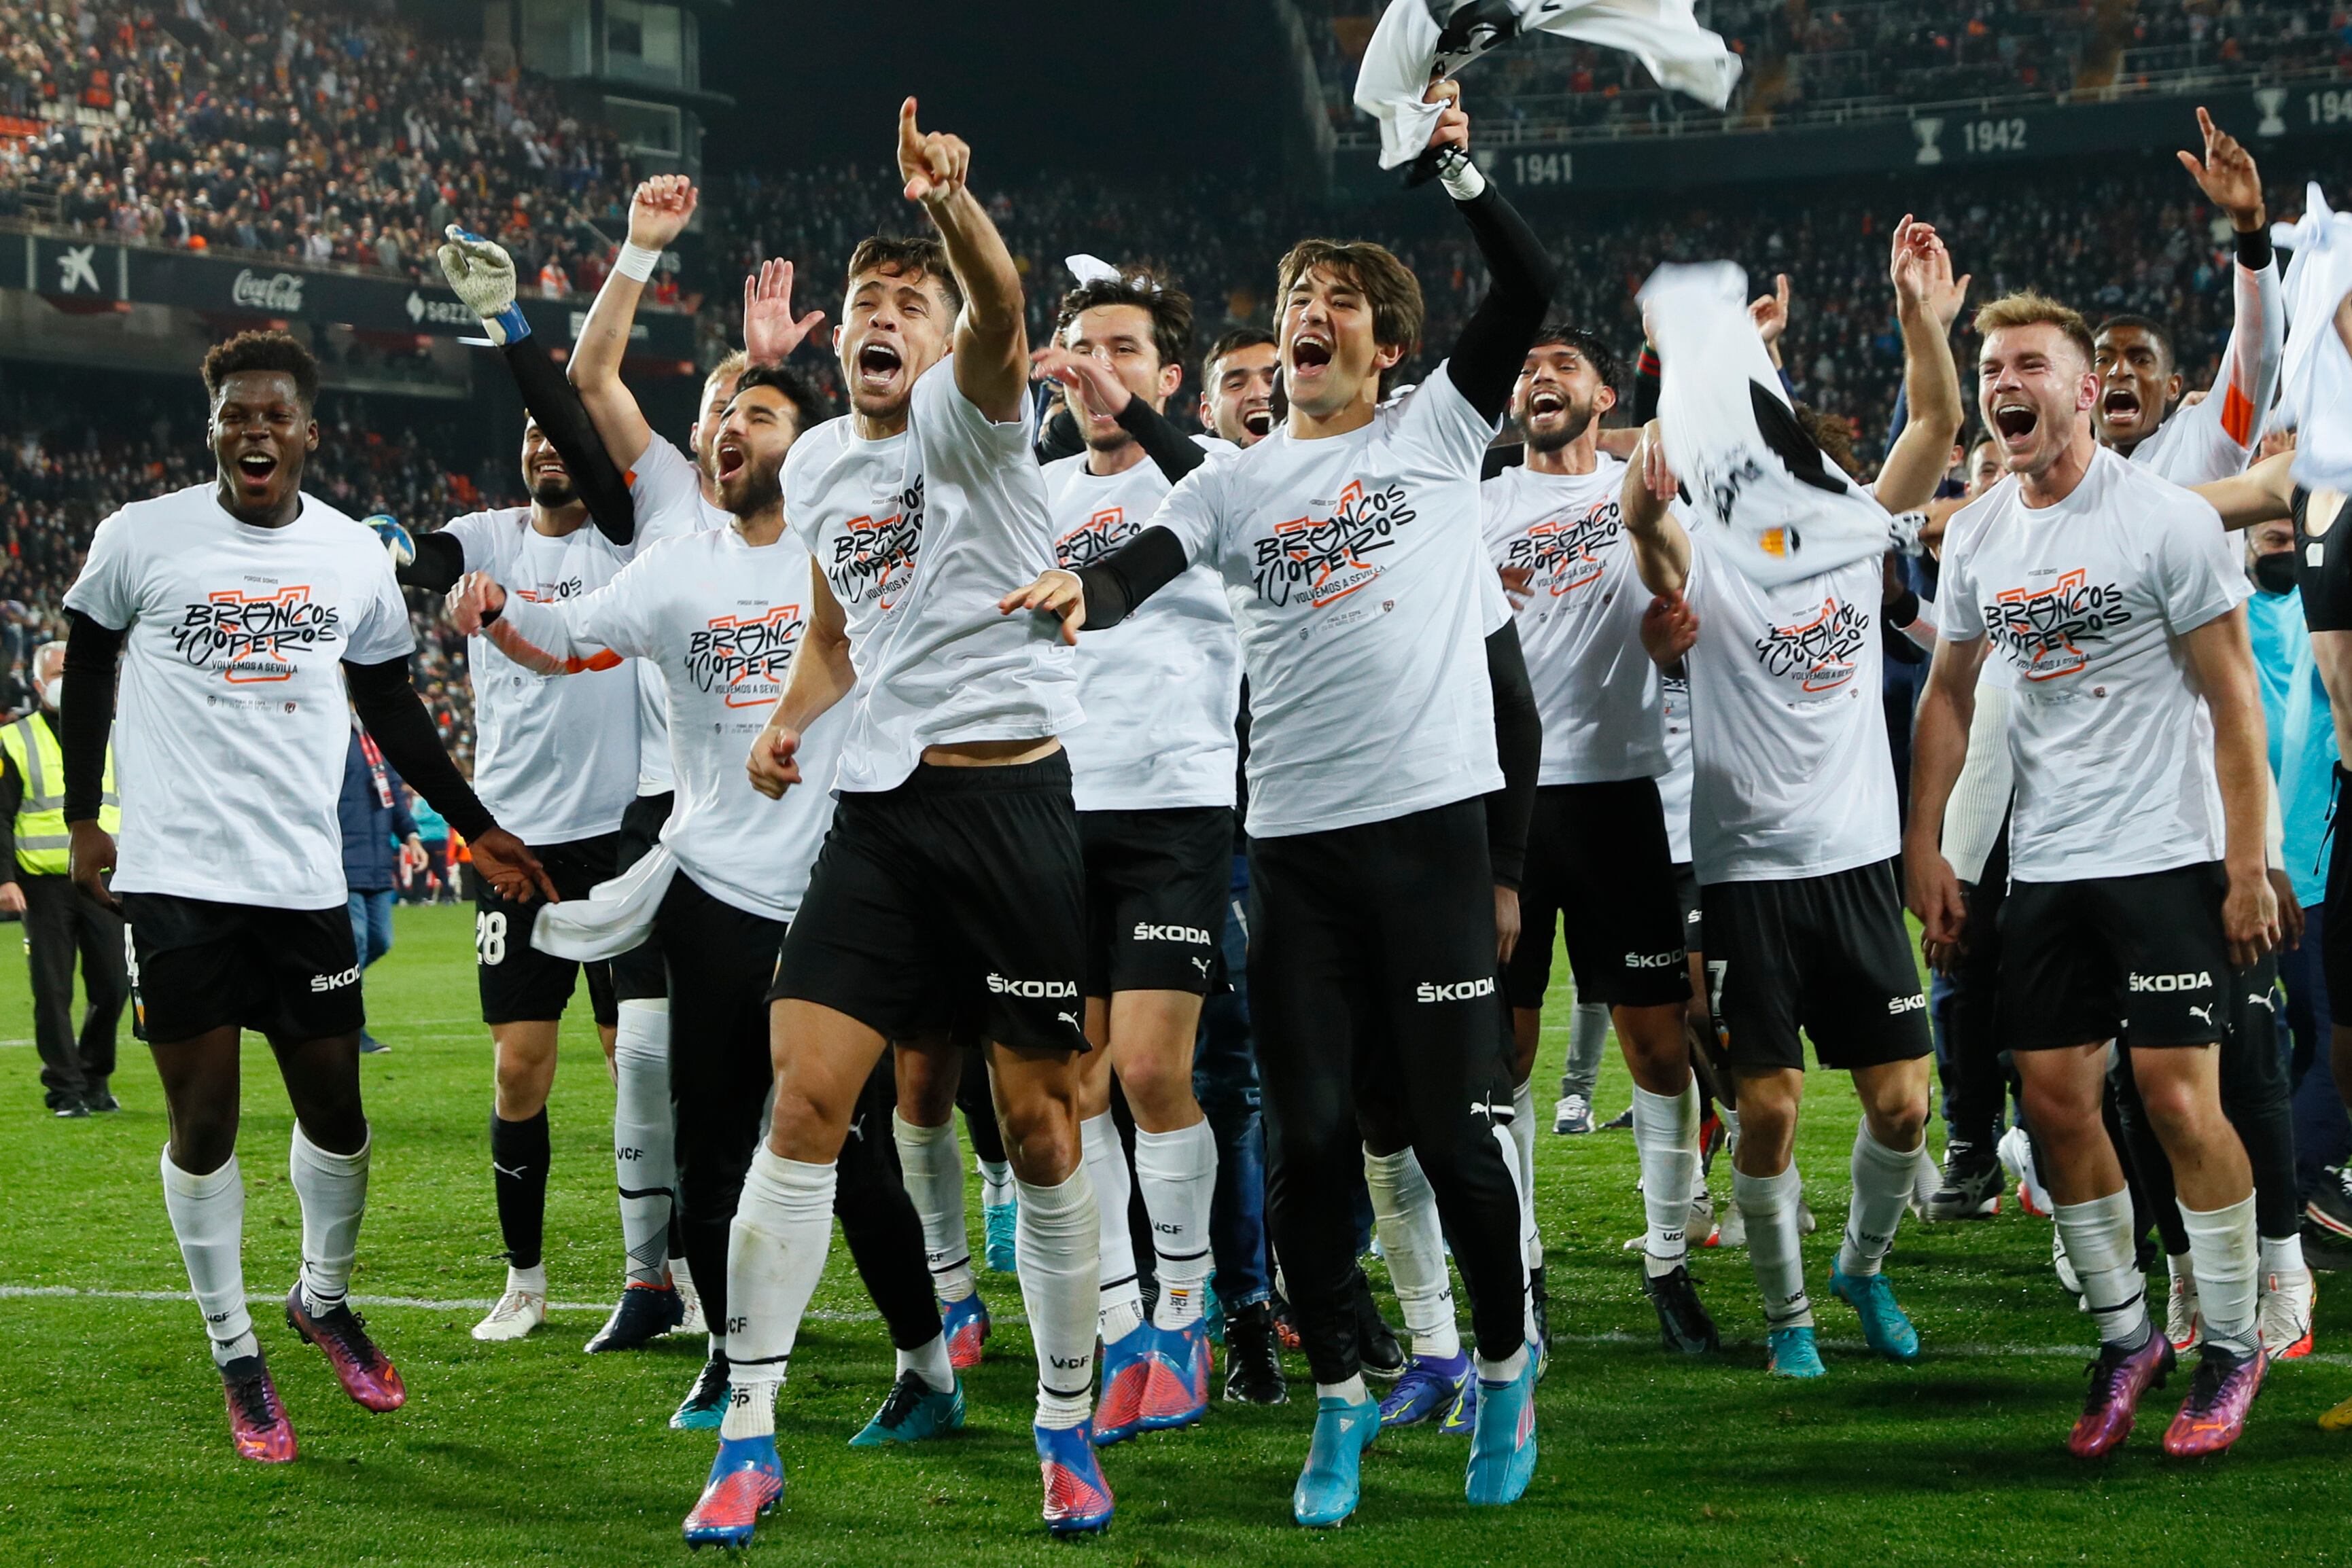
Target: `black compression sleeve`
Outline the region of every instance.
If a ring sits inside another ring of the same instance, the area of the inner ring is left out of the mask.
[[[595,527],[615,546],[628,546],[635,538],[634,503],[626,479],[609,455],[579,395],[536,333],[504,346],[501,351],[528,412],[562,459],[576,493],[586,505]]]
[[[1184,571],[1189,564],[1183,548],[1172,531],[1162,525],[1149,528],[1097,561],[1075,571],[1083,588],[1087,620],[1083,631],[1102,630],[1117,624],[1151,595]]]
[[[1206,461],[1207,450],[1188,437],[1160,412],[1151,408],[1141,399],[1131,395],[1125,409],[1117,417],[1118,423],[1132,435],[1172,485]]]
[[[107,628],[79,611],[68,611],[69,628],[64,670],[69,677],[60,715],[59,738],[64,766],[65,813],[68,822],[98,820],[102,797],[106,751],[115,710],[117,662],[126,632]]]
[[[1463,329],[1449,358],[1449,374],[1456,389],[1486,419],[1499,419],[1525,361],[1528,350],[1549,308],[1558,276],[1550,256],[1522,217],[1491,182],[1474,200],[1454,203],[1477,244],[1491,277],[1490,286]]]
[[[409,565],[397,569],[395,575],[401,585],[444,593],[455,585],[465,570],[462,542],[448,534],[436,532],[415,536],[415,558]]]
[[[1504,788],[1486,797],[1491,859],[1496,883],[1517,889],[1522,874],[1541,756],[1541,725],[1515,622],[1510,621],[1486,640],[1487,665],[1493,697],[1498,760],[1505,776]]]
[[[345,662],[343,667],[352,707],[390,763],[454,829],[470,841],[497,824],[446,753],[432,718],[412,684],[405,658],[365,665]]]
[[[1076,420],[1066,406],[1056,411],[1042,432],[1034,452],[1040,465],[1085,451],[1085,444]]]
[[[1660,363],[1654,348],[1645,341],[1637,363],[1631,396],[1632,423],[1638,429],[1656,417],[1662,382]]]
[[[2252,231],[2235,232],[2236,258],[2239,264],[2252,271],[2259,271],[2273,263],[2274,255],[2268,227],[2263,225]]]

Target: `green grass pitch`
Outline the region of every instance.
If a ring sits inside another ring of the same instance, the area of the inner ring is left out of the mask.
[[[1466,1444],[1422,1429],[1390,1436],[1366,1459],[1362,1511],[1343,1531],[1310,1537],[1287,1519],[1312,1406],[1214,1406],[1202,1429],[1143,1437],[1106,1457],[1119,1511],[1108,1538],[1061,1545],[1043,1538],[1027,1423],[1033,1369],[1021,1329],[1002,1325],[970,1388],[971,1429],[918,1450],[852,1451],[845,1444],[887,1387],[890,1351],[837,1245],[778,1413],[788,1492],[751,1550],[767,1563],[1374,1564],[1475,1563],[2343,1563],[2349,1437],[2317,1431],[2316,1415],[2352,1393],[2352,1291],[2322,1275],[2317,1357],[2277,1369],[2236,1452],[2210,1463],[2165,1462],[2156,1439],[2186,1381],[2154,1397],[2125,1454],[2091,1467],[2063,1453],[2092,1331],[2051,1278],[2047,1224],[2009,1210],[1991,1222],[1904,1228],[1888,1272],[1926,1346],[1917,1364],[1885,1364],[1861,1350],[1854,1316],[1824,1290],[1856,1110],[1842,1079],[1819,1074],[1799,1149],[1810,1202],[1823,1222],[1807,1252],[1831,1375],[1807,1387],[1767,1381],[1759,1307],[1744,1253],[1701,1253],[1694,1269],[1729,1342],[1722,1357],[1694,1364],[1664,1355],[1623,1240],[1642,1225],[1630,1134],[1538,1139],[1538,1187],[1559,1346],[1540,1396],[1541,1466],[1519,1506],[1473,1512],[1460,1500]],[[0,1563],[35,1564],[614,1564],[684,1560],[677,1528],[707,1470],[713,1440],[664,1425],[701,1359],[698,1344],[592,1358],[580,1353],[598,1314],[569,1310],[520,1345],[480,1346],[466,1332],[502,1280],[486,1157],[490,1064],[470,973],[470,911],[403,910],[395,952],[368,977],[371,1015],[394,1051],[363,1061],[376,1157],[355,1291],[419,1303],[367,1308],[412,1392],[405,1410],[373,1416],[346,1401],[271,1303],[293,1278],[299,1223],[285,1176],[289,1116],[265,1047],[250,1048],[242,1158],[248,1196],[247,1269],[257,1324],[302,1444],[299,1463],[277,1469],[236,1461],[193,1306],[163,1294],[186,1288],[157,1188],[165,1120],[152,1067],[126,1037],[117,1116],[59,1124],[41,1114],[22,967],[10,951],[0,979]],[[548,1269],[559,1301],[609,1301],[620,1260],[608,1139],[612,1093],[590,1030],[570,1022],[555,1090]],[[1003,1313],[1019,1311],[1014,1281],[983,1274],[982,1293]],[[1604,1115],[1626,1103],[1627,1079],[1613,1061],[1599,1095]],[[1565,1029],[1549,1030],[1538,1084],[1556,1079]]]

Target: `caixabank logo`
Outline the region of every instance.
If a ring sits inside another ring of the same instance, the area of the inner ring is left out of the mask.
[[[194,667],[216,671],[232,685],[286,681],[297,674],[299,654],[340,642],[340,610],[313,601],[309,585],[290,585],[253,595],[240,590],[219,591],[184,607],[182,619],[171,631],[175,653]]]

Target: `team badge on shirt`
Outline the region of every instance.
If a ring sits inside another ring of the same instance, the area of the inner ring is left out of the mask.
[[[1796,678],[1807,695],[1835,690],[1851,680],[1855,672],[1855,655],[1861,651],[1869,633],[1868,616],[1850,603],[1841,603],[1834,595],[1824,599],[1814,616],[1795,624],[1775,626],[1752,644],[1766,673],[1775,678]]]
[[[2118,584],[2090,585],[2085,570],[2078,569],[2060,574],[2052,585],[2040,589],[2020,588],[2002,591],[1981,612],[1989,634],[2009,652],[2026,679],[2040,682],[2078,674],[2088,664],[2095,649],[2084,645],[2105,642],[2108,632],[2131,621]]]
[[[204,601],[188,604],[171,633],[174,651],[193,667],[218,670],[231,685],[289,680],[297,671],[292,654],[340,642],[340,611],[332,605],[313,602],[309,585],[291,585],[252,595],[239,589],[210,592]]]

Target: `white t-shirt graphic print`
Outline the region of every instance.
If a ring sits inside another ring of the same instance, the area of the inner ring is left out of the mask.
[[[2234,540],[2210,503],[2104,448],[2073,493],[2053,507],[2026,508],[2016,480],[2007,478],[1949,524],[1938,608],[1942,637],[1958,643],[1990,634],[1989,653],[2016,672],[2008,733],[2017,782],[2011,835],[2011,875],[2024,882],[2053,882],[2137,874],[2222,859],[2226,845],[2210,716],[2177,642],[2252,596]]]
[[[677,799],[661,836],[685,871],[713,895],[740,909],[782,922],[794,918],[835,802],[823,787],[789,789],[780,802],[762,796],[751,784],[744,759],[777,701],[807,624],[812,582],[808,549],[789,530],[772,545],[753,548],[732,527],[667,538],[643,552],[605,587],[579,598],[546,604],[510,599],[503,614],[525,643],[572,659],[604,647],[659,665],[664,673]],[[847,715],[834,712],[809,727],[799,759],[805,779],[831,778]]]
[[[1618,509],[1624,464],[1603,454],[1590,476],[1555,476],[1515,465],[1486,482],[1481,490],[1485,538],[1493,565],[1533,571],[1528,601],[1515,614],[1542,726],[1540,785],[1555,785],[1655,777],[1665,771],[1659,674],[1640,643],[1640,622],[1651,597],[1640,581]]]
[[[1899,849],[1898,807],[1882,702],[1881,564],[1871,559],[1766,589],[1734,566],[1715,524],[1691,524],[1692,560],[1685,593],[1701,625],[1697,642],[1685,656],[1692,737],[1690,850],[1699,883],[1787,880],[1823,875],[1893,858]]]
[[[209,482],[121,508],[100,524],[65,606],[127,636],[113,737],[123,818],[114,889],[289,909],[337,908],[346,900],[338,811],[352,722],[340,664],[377,664],[411,654],[415,637],[388,559],[373,531],[308,495],[296,519],[280,529],[251,527],[227,514]]]
[[[1494,428],[1459,394],[1443,365],[1407,399],[1381,407],[1369,425],[1341,436],[1299,441],[1282,429],[1245,451],[1214,458],[1178,484],[1151,522],[1172,530],[1191,560],[1212,562],[1223,576],[1250,681],[1249,831],[1255,837],[1280,837],[1384,821],[1488,793],[1501,786],[1485,649],[1493,572],[1478,542],[1480,460]]]
[[[878,441],[860,439],[848,415],[821,424],[797,440],[786,459],[782,477],[787,518],[813,551],[844,612],[856,678],[836,789],[865,792],[887,791],[907,779],[928,745],[1046,738],[1080,723],[1074,653],[1049,616],[1002,614],[998,600],[1054,565],[1044,481],[1033,455],[1033,418],[993,423],[956,386],[950,354],[919,377],[910,397],[907,430]]]
[[[635,792],[639,770],[637,675],[616,656],[604,655],[590,670],[572,675],[544,676],[509,659],[488,637],[478,633],[467,640],[468,674],[475,695],[477,738],[474,784],[478,793],[502,825],[533,846],[570,842],[614,831]],[[590,523],[560,537],[534,531],[529,507],[510,507],[460,516],[442,530],[461,542],[467,571],[486,571],[512,595],[551,602],[579,595],[608,582],[632,552],[613,545]]]
[[[1064,737],[1071,760],[1075,800],[1078,810],[1122,810],[1231,806],[1234,803],[1240,649],[1223,580],[1213,568],[1202,562],[1163,587],[1116,627],[1079,637],[1076,652],[1080,702],[1088,717]],[[1087,473],[1082,452],[1045,468],[1057,564],[1073,570],[1090,564],[1140,532],[1171,486],[1165,476],[1148,457],[1113,476]],[[1222,441],[1203,441],[1213,454],[1236,450]]]

